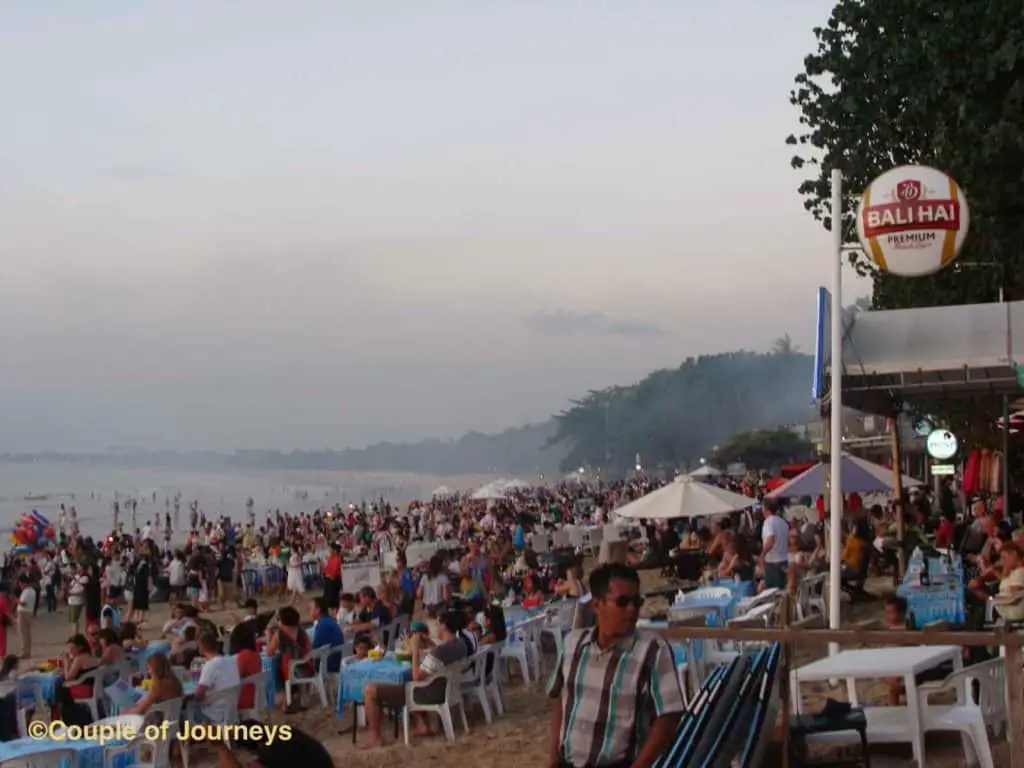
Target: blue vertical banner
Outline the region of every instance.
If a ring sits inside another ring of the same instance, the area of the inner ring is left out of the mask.
[[[830,293],[825,287],[819,287],[817,293],[814,358],[814,369],[811,394],[813,399],[816,403],[820,401],[825,391],[825,368],[829,358],[831,297]]]

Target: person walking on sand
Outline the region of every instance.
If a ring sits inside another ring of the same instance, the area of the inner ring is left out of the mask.
[[[287,575],[287,589],[291,597],[291,601],[294,605],[300,602],[305,588],[304,579],[302,571],[302,556],[300,552],[300,548],[297,543],[293,543],[288,562]]]
[[[32,627],[37,597],[38,593],[28,576],[23,574],[17,579],[20,590],[17,607],[17,629],[20,639],[20,655],[22,659],[30,659],[32,652]]]

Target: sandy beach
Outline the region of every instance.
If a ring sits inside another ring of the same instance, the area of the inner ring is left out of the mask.
[[[414,738],[409,749],[404,745],[400,728],[397,741],[393,725],[386,723],[383,731],[386,747],[369,751],[352,742],[351,733],[338,733],[351,725],[351,714],[339,719],[332,708],[324,709],[318,705],[300,714],[286,716],[279,712],[272,713],[273,722],[287,722],[317,736],[328,748],[338,766],[366,767],[386,765],[392,768],[469,765],[479,768],[497,768],[513,760],[520,766],[547,766],[549,727],[548,704],[541,685],[535,683],[532,687],[514,684],[506,688],[508,713],[487,725],[478,709],[469,708],[470,734],[458,731],[455,744],[447,744],[442,737]],[[40,613],[35,625],[33,654],[36,661],[57,655],[70,634],[66,606],[52,614]],[[927,739],[929,768],[955,768],[964,764],[963,752],[957,736],[932,734]],[[873,747],[872,766],[884,768],[912,765],[909,746]],[[831,690],[827,683],[802,685],[806,712],[818,711],[826,698],[845,699],[845,685]],[[844,604],[844,624],[880,617],[882,608],[881,600],[852,605]],[[156,638],[169,615],[169,604],[152,605],[144,632],[147,638]],[[862,703],[883,702],[885,697],[884,683],[860,684],[858,690]],[[992,744],[997,767],[1008,764],[1008,749],[1004,741]],[[795,665],[804,664],[821,655],[825,649],[797,650]],[[227,624],[233,621],[231,610],[207,613],[214,622]],[[644,609],[647,614],[663,610],[665,606],[654,598]],[[883,594],[885,583],[880,579],[878,584],[868,586],[878,594]],[[198,765],[214,765],[212,754],[197,761]],[[263,599],[261,609],[276,607],[278,602]],[[554,656],[547,656],[545,671],[550,670]],[[651,577],[644,573],[645,586],[652,587]],[[12,636],[11,641],[16,650],[17,637]]]

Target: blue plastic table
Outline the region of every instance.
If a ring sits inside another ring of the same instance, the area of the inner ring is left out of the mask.
[[[61,675],[55,672],[24,672],[18,676],[19,682],[34,682],[40,686],[45,701],[50,704],[56,703],[56,687]],[[19,685],[18,692],[19,702],[27,706],[28,702],[34,698],[33,691],[27,686]]]
[[[717,626],[722,622],[731,619],[738,599],[735,594],[728,597],[716,598],[709,597],[695,598],[687,597],[683,603],[674,603],[671,608],[711,607],[717,612],[708,616],[708,626]]]
[[[738,582],[734,579],[717,579],[713,582],[713,586],[727,587],[733,593],[734,597],[741,599],[754,596],[756,583],[752,581],[740,581]]]
[[[940,560],[933,558],[929,558],[929,571],[933,576],[933,583],[929,586],[922,586],[917,583],[913,566],[920,566],[923,562],[918,558],[912,558],[903,581],[896,593],[907,601],[908,609],[915,627],[919,628],[927,624],[938,621],[945,621],[953,625],[962,625],[965,620],[964,582],[962,562],[959,556],[955,556],[951,568]]]
[[[158,653],[169,655],[171,651],[172,645],[170,641],[154,641],[149,643],[146,647],[139,649],[134,649],[129,652],[129,658],[139,663],[140,669],[150,657]]]
[[[0,742],[0,766],[9,760],[26,757],[52,749],[72,749],[77,752],[77,768],[103,768],[104,748],[108,746],[121,746],[125,744],[124,740],[112,741],[102,745],[95,741],[66,741],[38,740],[30,738],[24,738],[6,742]],[[128,768],[132,763],[132,754],[123,754],[114,759],[114,768]],[[61,768],[70,768],[70,760],[63,760]]]
[[[708,626],[719,626],[723,620],[731,619],[736,601],[736,596],[722,598],[711,598],[687,599],[684,603],[676,604],[672,607],[703,607],[708,606],[716,609],[717,613],[709,614],[707,620]],[[673,654],[677,664],[687,661],[686,652],[686,646],[681,643],[671,643]],[[637,626],[642,629],[666,629],[670,626],[668,621],[661,621],[641,620]],[[703,640],[694,640],[692,644],[695,659],[702,659],[703,649]]]
[[[364,698],[363,689],[367,683],[379,683],[401,685],[412,681],[412,668],[410,664],[400,662],[391,657],[387,657],[378,661],[368,660],[350,663],[342,668],[340,688],[336,711],[340,717],[344,711],[344,704],[349,701],[363,704]]]

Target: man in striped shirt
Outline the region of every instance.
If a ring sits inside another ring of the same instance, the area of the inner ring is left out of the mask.
[[[548,694],[552,701],[550,768],[647,768],[673,743],[684,706],[671,646],[658,634],[635,628],[643,601],[638,573],[626,565],[610,563],[598,567],[590,576],[591,605],[596,616],[596,627],[571,631],[565,641],[562,656],[549,684]]]

